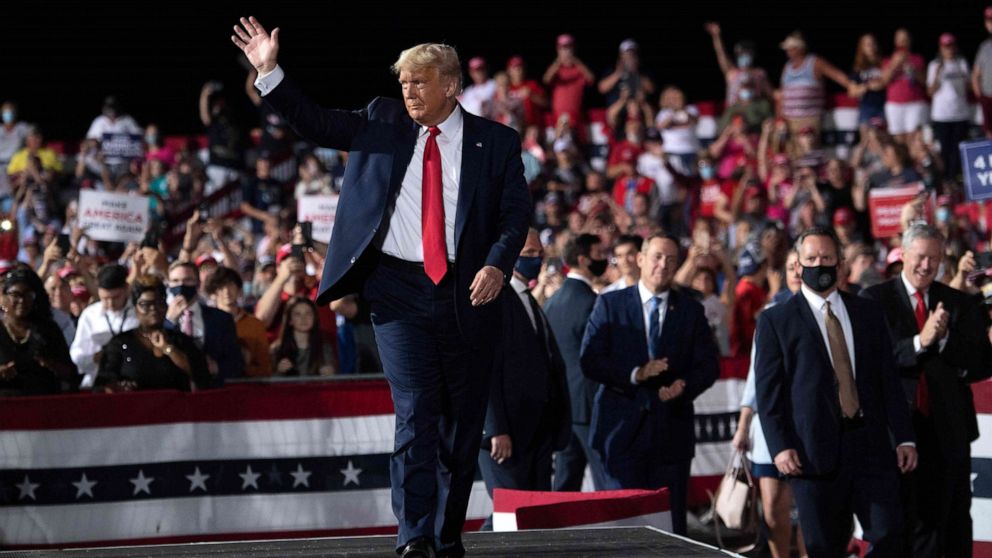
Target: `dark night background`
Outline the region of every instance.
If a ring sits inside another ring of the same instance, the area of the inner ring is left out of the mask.
[[[464,62],[473,55],[484,55],[492,68],[503,65],[511,54],[521,54],[529,64],[528,74],[537,79],[554,57],[554,38],[563,31],[577,38],[577,53],[598,76],[614,65],[618,42],[629,36],[641,43],[642,65],[653,72],[660,84],[674,83],[685,88],[690,100],[722,97],[722,80],[703,21],[720,21],[727,47],[746,37],[758,43],[757,64],[766,68],[776,83],[785,57],[777,46],[788,32],[801,28],[812,51],[826,57],[846,72],[850,69],[858,36],[873,31],[887,54],[895,27],[906,25],[914,35],[914,50],[929,60],[935,55],[938,34],[953,31],[969,62],[986,33],[982,25],[983,1],[752,2],[672,1],[640,2],[466,2],[455,4],[422,1],[402,5],[386,2],[202,2],[32,2],[5,6],[0,31],[0,97],[18,101],[22,120],[41,124],[49,138],[79,139],[99,111],[104,95],[115,94],[140,125],[156,121],[166,134],[198,133],[197,100],[202,83],[220,78],[234,103],[245,113],[251,108],[243,92],[246,73],[238,61],[240,54],[228,38],[238,16],[253,14],[269,29],[281,27],[281,65],[321,102],[344,108],[360,108],[376,95],[398,95],[398,89],[388,68],[402,48],[424,41],[444,41],[457,47]],[[590,93],[586,104],[602,105],[599,95]]]

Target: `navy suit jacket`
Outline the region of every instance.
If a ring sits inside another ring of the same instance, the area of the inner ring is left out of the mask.
[[[321,305],[360,290],[375,266],[402,181],[412,157],[420,127],[408,115],[402,101],[378,97],[365,108],[357,111],[326,109],[304,95],[296,83],[287,77],[263,99],[303,137],[320,145],[349,152],[334,225],[316,302]],[[496,303],[473,308],[470,302],[469,287],[480,269],[487,265],[501,269],[507,282],[525,240],[531,212],[531,204],[524,175],[519,134],[507,127],[464,111],[463,148],[454,236],[455,244],[454,264],[456,307],[460,330],[466,338],[478,345],[491,336],[498,325],[498,309]]]
[[[862,290],[859,295],[879,301],[885,313],[897,367],[908,401],[914,401],[919,374],[926,374],[928,390],[935,430],[941,433],[938,440],[942,456],[967,463],[970,458],[970,443],[979,437],[978,426],[970,383],[992,377],[992,349],[987,334],[987,317],[982,315],[980,301],[942,283],[934,282],[928,290],[928,311],[933,310],[941,302],[950,315],[948,339],[942,351],[937,343],[917,355],[912,338],[918,333],[915,315],[915,299],[910,299],[901,277]]]
[[[580,352],[585,329],[597,297],[596,293],[586,284],[580,280],[567,277],[562,286],[545,304],[544,309],[565,363],[571,404],[571,421],[577,424],[589,424],[591,416],[593,400],[598,384],[583,375],[580,363]]]
[[[565,377],[565,365],[554,337],[544,315],[539,316],[539,326],[546,329],[546,343],[543,347],[518,294],[508,291],[501,301],[501,345],[496,352],[490,395],[483,435],[483,448],[489,449],[491,437],[509,433],[515,452],[524,453],[540,444],[545,438],[551,438],[553,449],[563,449],[570,439],[571,429],[568,392]],[[549,421],[542,424],[541,417],[546,412],[550,413]],[[540,426],[551,427],[546,431],[539,431]]]
[[[204,338],[202,350],[206,356],[214,360],[218,367],[218,377],[221,382],[227,378],[235,378],[244,376],[244,361],[237,335],[236,326],[232,316],[226,312],[206,305],[201,300],[199,304],[202,312],[204,327]],[[165,327],[174,330],[178,330],[178,325],[166,320]]]
[[[772,457],[786,449],[795,449],[799,455],[803,476],[829,475],[838,468],[842,429],[840,404],[835,372],[819,327],[805,296],[801,292],[784,303],[769,308],[759,315],[756,337],[755,369],[757,402],[764,434]],[[862,466],[878,470],[895,468],[896,464],[893,441],[897,444],[915,441],[904,395],[896,374],[892,349],[882,311],[878,303],[840,292],[853,329],[855,379],[866,431],[865,444],[856,451]]]
[[[638,285],[601,295],[595,305],[586,329],[581,352],[581,366],[585,375],[601,384],[595,397],[590,436],[591,446],[600,452],[606,464],[614,456],[634,450],[658,455],[664,460],[673,462],[691,459],[694,454],[695,437],[693,400],[712,385],[719,376],[718,349],[701,304],[676,289],[671,289],[662,326],[659,358],[668,358],[668,371],[640,385],[632,384],[630,378],[633,369],[649,361],[644,321]],[[658,397],[658,388],[673,383],[677,378],[686,382],[684,393],[674,400],[663,402]],[[654,448],[631,448],[633,441],[643,428],[653,429]]]

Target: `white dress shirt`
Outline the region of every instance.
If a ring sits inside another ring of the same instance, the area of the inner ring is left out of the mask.
[[[652,342],[650,336],[651,322],[650,318],[651,310],[651,300],[656,297],[660,299],[658,307],[658,330],[660,335],[663,326],[665,317],[667,313],[668,301],[670,290],[664,292],[657,295],[646,288],[642,281],[638,281],[638,290],[642,306],[642,312],[646,343],[649,348]],[[636,375],[639,366],[635,366],[631,373],[630,379],[632,384],[637,384]]]
[[[428,127],[421,126],[412,157],[406,170],[381,249],[383,253],[408,261],[423,262],[422,227],[422,201],[423,157],[428,135]],[[453,261],[455,256],[454,233],[461,165],[463,138],[463,116],[461,107],[457,106],[447,119],[438,125],[441,133],[435,138],[441,155],[446,248],[448,261]],[[263,97],[272,91],[284,78],[284,71],[278,65],[273,71],[258,77],[255,82],[255,86]]]
[[[836,289],[825,298],[803,284],[801,290],[815,318],[832,365],[834,361],[834,355],[832,354],[826,324],[826,302],[830,302],[830,309],[837,318],[842,328],[852,368],[852,376],[856,378],[856,363],[853,330],[847,310],[839,293]]]
[[[98,302],[90,305],[81,312],[77,323],[75,336],[70,347],[70,356],[83,378],[80,388],[92,388],[99,369],[94,357],[113,336],[138,327],[138,322],[134,308],[129,301],[122,311],[106,311],[102,303]]]
[[[196,342],[199,348],[203,349],[204,345],[205,328],[201,303],[199,299],[187,308],[192,311],[193,331],[193,338]],[[182,322],[182,314],[174,324],[177,331],[182,332],[181,324]]]
[[[525,283],[514,275],[510,281],[510,285],[521,301],[531,322],[532,326],[536,332],[537,325],[532,307],[528,296],[529,290]]]
[[[899,276],[902,281],[907,293],[915,316],[915,311],[917,303],[916,294],[917,290],[907,279],[904,270]],[[922,345],[920,334],[916,334],[913,338],[913,343],[916,354],[922,353],[925,349]],[[942,352],[947,342],[948,334],[945,334],[939,341],[939,351]],[[924,306],[929,309],[929,298],[927,290],[923,292]],[[926,313],[929,318],[929,310]]]
[[[485,103],[492,100],[496,91],[496,83],[492,78],[479,85],[474,84],[465,88],[459,98],[462,108],[468,112],[477,116],[482,116],[483,107]]]

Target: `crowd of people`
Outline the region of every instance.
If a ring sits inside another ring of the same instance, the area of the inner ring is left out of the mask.
[[[559,35],[554,62],[535,81],[522,57],[510,56],[503,68],[475,56],[467,62],[468,83],[459,97],[461,109],[512,127],[521,136],[523,165],[533,201],[532,232],[510,284],[527,306],[530,325],[545,323],[560,360],[542,367],[540,375],[559,370],[567,379],[543,402],[571,400],[555,410],[569,415],[570,429],[548,416],[541,453],[544,464],[554,458],[554,489],[577,490],[588,462],[596,487],[674,486],[675,531],[685,532],[684,495],[693,448],[692,400],[716,380],[719,356],[754,360],[734,445],[753,451],[773,556],[788,556],[791,492],[780,476],[799,463],[780,463],[775,449],[793,448],[780,414],[772,416],[778,434],[765,442],[757,404],[784,405],[769,393],[773,367],[755,336],[769,307],[782,306],[809,281],[807,270],[834,264],[838,291],[885,301],[884,281],[901,278],[918,293],[947,288],[954,292],[885,315],[900,376],[918,378],[922,369],[954,368],[969,382],[989,376],[980,363],[946,357],[945,345],[987,347],[989,313],[969,315],[987,299],[989,231],[983,208],[966,202],[958,143],[992,134],[992,38],[983,42],[971,65],[948,32],[932,48],[914,46],[908,29],[897,30],[888,55],[870,32],[859,38],[848,70],[811,52],[801,32],[790,33],[781,44],[785,60],[777,86],[749,40],[727,49],[717,22],[701,29],[712,38],[716,66],[726,79],[725,105],[712,138],[699,135],[700,113],[676,84],[679,76],[655,74],[642,66],[634,38],[619,43],[615,66],[597,77],[581,59],[575,36]],[[238,121],[223,83],[204,84],[198,106],[206,142],[167,143],[155,122],[141,126],[110,96],[73,155],[48,148],[40,127],[22,122],[14,102],[3,103],[0,131],[0,210],[0,268],[3,272],[0,395],[33,395],[84,390],[207,389],[241,377],[324,376],[381,370],[367,302],[355,293],[325,305],[314,304],[326,247],[294,214],[301,195],[338,195],[349,154],[305,142],[259,94],[251,71],[243,91],[258,110],[258,123]],[[916,490],[912,518],[933,527],[935,545],[963,544],[967,472],[967,440],[950,450],[935,442],[926,404],[914,403],[912,424],[926,482],[947,482],[949,497],[930,507]],[[149,196],[152,226],[141,243],[94,242],[78,225],[78,192],[87,189]],[[922,194],[902,209],[902,235],[874,238],[868,200],[871,191],[919,183]],[[854,145],[823,145],[829,80],[857,101],[859,129]],[[629,340],[620,292],[638,286],[647,354]],[[512,456],[507,418],[499,429],[487,422],[487,456],[500,465]],[[141,156],[124,157],[107,149],[108,136],[140,136]],[[590,128],[594,96],[602,99],[607,151],[602,153]],[[659,430],[625,431],[633,413],[655,413]],[[241,201],[226,214],[211,214],[210,201],[234,191]],[[804,252],[826,237],[833,256]],[[500,469],[482,465],[488,482],[498,484]],[[551,478],[533,479],[533,467],[524,485],[551,486]],[[973,124],[972,98],[981,106],[982,127]],[[946,419],[966,430],[975,419],[971,417]],[[991,7],[984,12],[985,27],[992,34]],[[801,504],[801,514],[816,516],[818,510]],[[646,386],[659,398],[641,401]],[[928,64],[920,52],[937,51]],[[168,230],[184,230],[169,243]]]

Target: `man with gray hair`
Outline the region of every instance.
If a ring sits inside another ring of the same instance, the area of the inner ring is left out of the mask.
[[[980,301],[935,280],[944,255],[945,239],[938,229],[928,224],[915,224],[906,229],[902,237],[904,268],[896,278],[860,291],[861,295],[881,302],[886,318],[899,374],[911,408],[919,459],[917,471],[903,479],[903,502],[905,510],[905,541],[902,555],[925,556],[970,556],[972,549],[971,493],[970,484],[971,462],[970,445],[979,435],[970,384],[992,376],[992,347],[987,336],[987,319],[980,311]]]
[[[444,44],[420,44],[402,52],[392,69],[397,74],[404,101],[376,97],[365,109],[353,112],[319,107],[278,67],[279,28],[269,34],[257,20],[242,18],[231,38],[259,73],[255,84],[266,102],[302,136],[320,145],[350,152],[316,303],[324,304],[360,290],[369,304],[385,373],[390,385],[396,417],[394,447],[390,467],[393,510],[399,524],[397,553],[410,557],[464,556],[461,534],[474,477],[486,409],[495,341],[499,338],[500,314],[497,300],[509,278],[526,237],[531,208],[523,172],[520,139],[512,129],[464,112],[455,98],[461,89],[461,71],[456,50]]]

